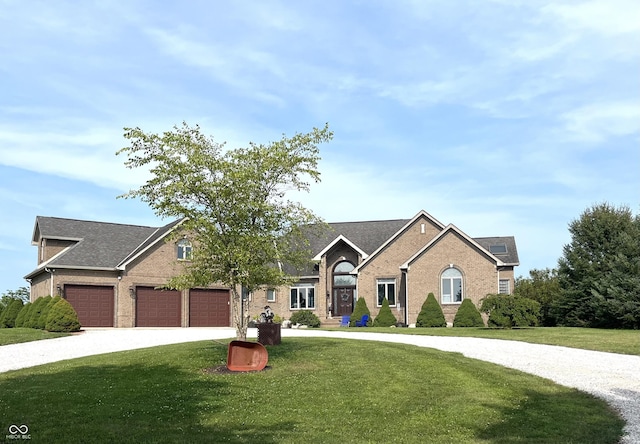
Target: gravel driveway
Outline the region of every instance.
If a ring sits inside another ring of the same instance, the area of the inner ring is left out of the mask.
[[[282,329],[282,337],[306,336],[311,337],[330,337],[402,343],[460,353],[468,357],[490,362],[546,378],[562,385],[588,392],[605,400],[620,412],[627,423],[622,443],[640,443],[640,356],[632,356],[502,340],[474,338],[462,338],[342,331],[322,331],[306,329]],[[212,339],[217,340],[235,337],[235,330],[231,328],[181,328],[155,329],[137,328],[133,329],[89,329],[73,336],[4,346],[0,346],[0,372],[8,371],[68,359],[104,353],[162,345]],[[256,329],[249,329],[249,337],[256,337]]]

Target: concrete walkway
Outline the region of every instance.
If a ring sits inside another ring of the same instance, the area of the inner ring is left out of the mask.
[[[322,331],[310,329],[282,329],[282,337],[329,337],[401,343],[460,353],[467,357],[490,362],[546,378],[562,385],[575,388],[595,395],[604,399],[620,412],[627,422],[623,442],[633,443],[640,442],[640,356],[633,356],[503,340],[376,333],[368,333],[364,330],[350,331]],[[4,372],[64,360],[105,353],[171,344],[204,340],[221,340],[235,337],[235,330],[230,328],[136,328],[132,329],[92,329],[67,337],[25,343],[0,346],[0,372]],[[249,329],[249,338],[256,338],[256,329]]]

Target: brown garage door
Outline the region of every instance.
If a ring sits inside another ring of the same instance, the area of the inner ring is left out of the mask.
[[[153,288],[143,287],[136,287],[136,326],[141,327],[181,327],[181,292],[173,290],[158,290]]]
[[[77,313],[81,326],[86,327],[114,327],[114,287],[108,286],[70,285],[64,285],[64,291],[65,297],[69,303],[73,306]]]
[[[226,327],[230,326],[230,308],[229,304],[230,298],[229,290],[193,289],[190,290],[189,309],[189,325],[192,327]]]

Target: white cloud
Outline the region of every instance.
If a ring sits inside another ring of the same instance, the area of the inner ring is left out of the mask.
[[[634,0],[596,0],[579,3],[564,4],[558,3],[549,4],[541,8],[543,12],[558,16],[568,27],[595,31],[604,35],[634,34],[640,31],[640,3]]]
[[[575,109],[563,114],[561,118],[565,125],[565,129],[570,137],[580,141],[595,143],[602,142],[610,137],[633,135],[640,135],[640,103],[628,101],[629,102],[615,102],[592,104]]]

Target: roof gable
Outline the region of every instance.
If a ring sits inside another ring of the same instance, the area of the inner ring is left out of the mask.
[[[450,234],[453,233],[457,235],[474,247],[482,254],[499,266],[505,266],[506,264],[500,259],[493,254],[472,238],[468,236],[453,224],[450,224],[428,243],[399,267],[404,270],[408,269],[411,265],[414,262],[445,237]]]

